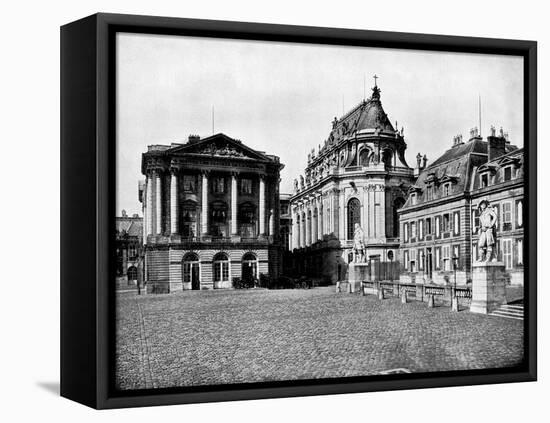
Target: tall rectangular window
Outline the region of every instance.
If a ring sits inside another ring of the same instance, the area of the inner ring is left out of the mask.
[[[450,229],[450,215],[447,213],[443,215],[443,232],[448,232]]]
[[[252,180],[250,179],[244,178],[240,180],[241,184],[241,193],[244,194],[252,194]]]
[[[404,223],[403,225],[404,241],[404,242],[408,242],[409,240],[409,227],[408,223]]]
[[[450,183],[447,183],[443,185],[443,195],[445,196],[449,196],[450,192]]]
[[[418,266],[419,270],[424,270],[425,256],[425,254],[424,249],[418,249]]]
[[[512,229],[512,203],[510,202],[506,202],[502,203],[502,230],[504,231],[508,231]]]
[[[410,227],[411,225],[411,235],[410,233],[411,238],[416,238],[417,233],[416,229],[416,222],[411,222]]]
[[[477,207],[473,207],[475,208],[472,208],[472,233],[475,234],[477,233],[480,227],[480,218],[479,211]]]
[[[403,253],[403,263],[405,270],[408,270],[409,268],[409,251],[407,250],[406,249]]]
[[[435,268],[438,270],[442,269],[441,268],[441,247],[436,247],[435,250]]]
[[[416,266],[416,250],[411,250],[410,253],[410,270],[411,272],[415,272],[417,271]]]
[[[196,192],[196,175],[183,175],[183,188],[184,192],[188,192],[192,193]]]
[[[213,192],[218,194],[225,193],[225,179],[222,177],[215,177],[212,182],[212,186]]]
[[[506,269],[508,269],[512,268],[512,240],[510,239],[505,239],[503,240],[502,241],[502,256],[504,264]]]
[[[442,247],[443,268],[446,272],[447,271],[451,270],[451,265],[450,250],[450,246],[447,245]]]
[[[436,216],[435,221],[435,235],[438,239],[441,235],[441,216]]]
[[[427,235],[431,235],[432,233],[432,220],[431,218],[427,218],[426,221],[426,233]]]
[[[424,238],[424,220],[422,219],[418,221],[418,234],[419,240],[423,240]]]
[[[460,235],[460,212],[454,212],[453,215],[453,234],[456,236]]]

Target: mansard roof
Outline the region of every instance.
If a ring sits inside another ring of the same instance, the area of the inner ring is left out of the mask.
[[[476,170],[475,175],[473,175],[472,188],[473,191],[480,189],[487,189],[487,187],[480,187],[480,180],[479,175],[489,170],[492,170],[492,178],[490,187],[507,182],[512,183],[523,182],[524,170],[523,166],[524,160],[524,149],[511,146],[511,151],[488,162],[480,166]],[[512,165],[516,172],[512,180],[508,181],[503,181],[503,174],[497,171],[509,165]]]
[[[116,225],[116,230],[119,236],[126,235],[130,237],[141,237],[143,233],[143,219],[140,217],[117,217],[115,225]]]
[[[490,165],[494,162],[510,160],[506,158],[515,151],[517,151],[517,147],[513,145],[506,145],[506,149],[508,153],[488,163],[488,143],[480,137],[475,137],[463,144],[455,145],[446,151],[419,174],[414,186],[417,187],[418,196],[415,206],[425,203],[440,200],[444,198],[444,193],[440,186],[446,183],[451,183],[449,197],[453,197],[471,190],[473,187],[474,170],[478,171],[484,166]],[[432,187],[432,198],[428,201],[426,193],[427,187]],[[405,209],[412,205],[408,198],[403,208]]]

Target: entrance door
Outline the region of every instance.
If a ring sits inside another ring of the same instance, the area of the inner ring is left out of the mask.
[[[191,268],[191,284],[192,290],[199,290],[200,288],[199,273],[199,264],[197,263],[192,263]]]
[[[426,251],[426,272],[428,280],[431,280],[432,278],[432,248],[427,248]]]

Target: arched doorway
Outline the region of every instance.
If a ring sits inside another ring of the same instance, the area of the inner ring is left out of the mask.
[[[127,275],[128,283],[137,283],[138,276],[138,272],[136,267],[134,266],[130,266],[127,270]]]
[[[241,277],[243,281],[251,282],[257,279],[257,268],[258,264],[257,257],[252,253],[246,253],[242,259],[242,275]]]
[[[348,224],[347,239],[350,240],[354,238],[355,224],[361,224],[361,206],[359,200],[356,198],[352,198],[348,203]]]
[[[200,268],[199,257],[194,253],[189,253],[184,256],[182,263],[182,278],[184,285],[183,289],[189,289],[189,284],[191,289],[196,290],[200,290]]]
[[[213,263],[213,276],[214,288],[222,288],[229,285],[230,277],[230,272],[229,259],[226,253],[219,253],[214,256]]]

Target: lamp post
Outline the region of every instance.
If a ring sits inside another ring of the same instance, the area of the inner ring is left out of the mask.
[[[454,280],[454,284],[452,294],[451,303],[452,311],[459,311],[458,308],[458,299],[456,295],[456,272],[457,268],[458,258],[454,253],[452,259],[453,260]]]
[[[392,283],[393,281],[393,264],[394,254],[392,250],[391,249],[388,253],[388,257],[390,260],[390,279]]]

